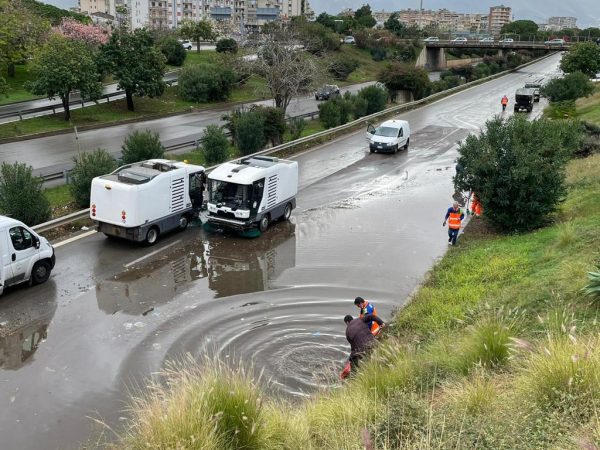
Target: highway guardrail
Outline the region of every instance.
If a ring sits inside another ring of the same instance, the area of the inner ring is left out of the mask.
[[[285,152],[296,147],[315,142],[319,142],[324,137],[335,137],[339,132],[348,131],[372,122],[374,119],[378,119],[404,111],[439,100],[443,98],[478,85],[488,82],[538,62],[553,55],[553,53],[531,61],[515,68],[511,69],[440,92],[418,100],[394,106],[373,114],[355,120],[339,126],[332,128],[286,143],[263,150],[250,155],[244,156],[244,158],[262,155],[268,155]],[[84,210],[32,227],[36,232],[42,232],[80,220],[89,217],[89,208]],[[219,165],[215,165],[205,169],[207,174]],[[241,158],[235,158],[232,160],[238,160]],[[314,115],[319,113],[308,113]]]

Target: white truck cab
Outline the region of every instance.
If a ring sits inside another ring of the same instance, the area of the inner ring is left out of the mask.
[[[243,230],[257,226],[261,232],[266,231],[270,222],[280,219],[288,220],[296,204],[296,196],[298,188],[298,163],[294,161],[263,156],[256,156],[222,164],[211,172],[208,177],[208,222],[222,227]]]
[[[53,247],[48,241],[20,221],[0,215],[0,295],[6,287],[26,282],[37,284],[47,281],[55,264],[55,256]]]
[[[410,138],[410,127],[408,122],[403,120],[389,120],[384,122],[376,128],[370,123],[367,128],[366,137],[369,146],[370,152],[389,152],[396,153],[401,147],[407,150],[409,146]]]

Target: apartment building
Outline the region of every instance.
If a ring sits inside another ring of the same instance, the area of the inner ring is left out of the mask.
[[[548,21],[548,27],[550,30],[559,31],[566,29],[573,29],[577,28],[576,21],[577,21],[576,17],[550,17]]]
[[[501,34],[502,27],[512,21],[512,12],[511,8],[502,5],[500,6],[494,6],[490,8],[488,19],[488,32],[496,36]]]
[[[115,0],[79,0],[78,5],[80,13],[90,15],[94,13],[102,13],[111,15],[115,16],[116,12],[115,7]]]
[[[420,28],[431,27],[436,28],[442,32],[466,34],[475,33],[483,33],[487,32],[488,26],[488,16],[483,14],[467,14],[450,11],[446,9],[434,10],[419,10],[407,9],[399,11],[399,20],[406,25]]]

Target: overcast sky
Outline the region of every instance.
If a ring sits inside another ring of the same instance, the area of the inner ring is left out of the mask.
[[[537,22],[546,22],[549,16],[575,16],[578,20],[577,25],[582,28],[590,26],[600,27],[600,0],[505,0],[504,4],[513,8],[514,19],[531,19]],[[309,0],[314,10],[318,13],[322,12],[337,13],[343,9],[350,7],[355,9],[368,2],[373,9],[391,11],[408,8],[419,9],[419,0]],[[453,11],[460,12],[485,13],[489,10],[489,6],[501,4],[497,1],[480,0],[476,2],[467,0],[423,0],[423,8],[428,9],[435,9],[446,8]],[[66,8],[78,5],[76,0],[49,0],[45,2]]]

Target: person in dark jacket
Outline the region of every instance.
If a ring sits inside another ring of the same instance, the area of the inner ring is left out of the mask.
[[[364,357],[377,341],[371,331],[369,323],[376,322],[380,327],[384,327],[384,323],[378,316],[371,314],[367,314],[359,318],[354,319],[351,315],[346,315],[344,318],[347,328],[346,329],[346,337],[351,347],[351,351],[349,359],[353,369],[358,367],[359,361]]]

